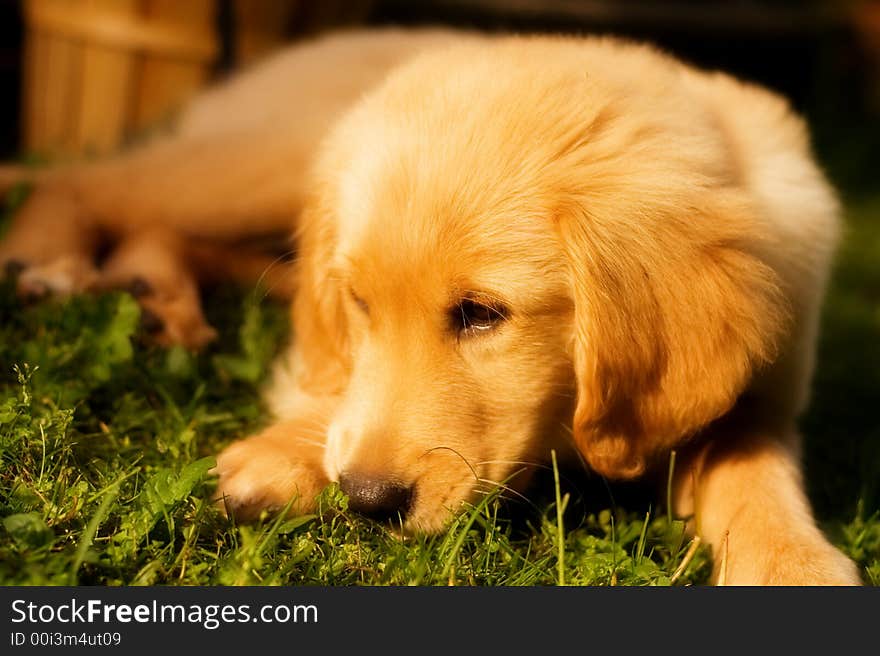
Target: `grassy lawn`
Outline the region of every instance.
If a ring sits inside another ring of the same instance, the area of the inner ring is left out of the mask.
[[[344,496],[332,487],[325,492],[317,515],[236,526],[210,505],[212,455],[233,439],[249,434],[265,420],[257,391],[273,355],[282,344],[286,326],[285,310],[245,291],[213,291],[207,299],[208,313],[222,337],[210,351],[196,357],[181,349],[164,350],[147,345],[138,333],[139,309],[132,297],[120,293],[23,306],[16,300],[8,280],[0,288],[0,584],[318,584],[527,585],[564,583],[606,585],[676,585],[705,583],[711,566],[706,548],[692,549],[679,521],[670,521],[662,506],[652,506],[637,489],[611,488],[598,481],[554,484],[554,471],[547,471],[547,496],[530,504],[490,498],[458,519],[444,535],[400,541],[389,530],[348,513]],[[813,408],[802,423],[807,437],[805,453],[811,497],[832,540],[859,563],[865,582],[880,586],[880,420],[875,412],[880,390],[880,198],[850,203],[850,229],[827,306]]]

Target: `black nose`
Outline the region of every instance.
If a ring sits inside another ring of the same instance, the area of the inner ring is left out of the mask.
[[[349,498],[349,508],[364,515],[380,521],[393,520],[404,517],[409,508],[412,497],[412,488],[395,481],[358,472],[342,472],[339,481],[341,489]]]

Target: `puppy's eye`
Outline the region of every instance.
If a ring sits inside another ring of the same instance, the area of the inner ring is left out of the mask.
[[[451,310],[451,317],[453,325],[460,334],[471,335],[490,330],[506,319],[506,309],[502,306],[484,304],[471,299],[462,299],[456,307]]]
[[[351,297],[357,307],[365,314],[369,315],[369,307],[367,303],[350,288],[349,291]]]

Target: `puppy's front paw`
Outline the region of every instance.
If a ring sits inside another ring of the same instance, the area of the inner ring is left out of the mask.
[[[299,444],[295,435],[285,439],[277,434],[277,428],[266,433],[232,444],[219,455],[215,472],[219,475],[217,491],[217,501],[227,512],[244,521],[255,519],[264,511],[274,512],[283,509],[290,503],[289,513],[302,514],[313,509],[316,495],[325,487],[328,482],[322,471],[317,451],[323,451],[312,444],[305,443]]]
[[[741,551],[731,544],[726,559],[723,547],[716,563],[716,582],[723,585],[750,586],[857,586],[862,584],[856,565],[824,539],[817,529],[793,539],[770,540],[760,545],[746,545]]]

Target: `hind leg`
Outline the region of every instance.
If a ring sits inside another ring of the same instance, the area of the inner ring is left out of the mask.
[[[168,139],[104,162],[45,173],[14,218],[7,234],[0,244],[0,266],[19,270],[18,287],[22,296],[40,296],[47,293],[71,294],[98,287],[116,286],[126,277],[153,278],[154,294],[142,296],[142,305],[163,319],[164,327],[157,334],[161,343],[179,342],[195,348],[209,341],[212,335],[201,312],[195,279],[185,260],[189,254],[182,240],[208,240],[228,242],[263,233],[290,233],[304,195],[304,183],[300,180],[311,152],[295,136],[286,138],[271,134],[251,134],[200,141]],[[100,247],[111,244],[116,250],[99,273],[95,264]]]
[[[99,244],[98,230],[84,222],[76,201],[69,189],[48,185],[30,196],[17,212],[4,239],[0,243],[0,270],[19,271],[18,288],[20,294],[25,297],[42,296],[48,293],[69,294],[85,290],[95,283],[98,275],[93,263],[93,255]]]
[[[263,148],[257,136],[214,139],[198,143],[182,140],[168,140],[115,159],[46,175],[18,211],[5,238],[0,243],[0,266],[19,271],[17,285],[20,296],[34,299],[48,294],[67,295],[95,289],[128,288],[133,281],[141,281],[138,298],[156,341],[162,344],[178,343],[197,350],[215,338],[215,331],[208,325],[201,308],[198,280],[255,282],[262,278],[270,290],[289,297],[292,279],[289,265],[247,248],[235,248],[234,241],[269,232],[289,235],[304,193],[297,175],[282,175],[278,172],[305,170],[307,153],[290,140],[278,139]],[[112,248],[100,271],[95,264],[99,249],[110,244]],[[280,237],[280,246],[287,246],[286,238]]]
[[[179,344],[192,349],[200,349],[216,337],[216,332],[207,322],[201,308],[197,281],[186,260],[186,248],[181,236],[169,229],[158,226],[131,233],[121,240],[101,269],[97,287],[126,289],[136,297],[141,305],[144,326],[156,342],[167,345]]]

